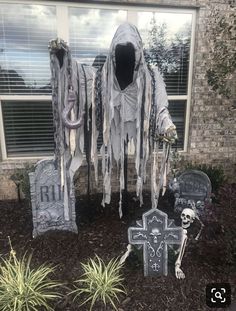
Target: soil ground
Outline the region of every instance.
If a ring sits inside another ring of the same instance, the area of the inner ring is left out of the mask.
[[[27,202],[0,202],[0,253],[4,255],[9,253],[8,235],[10,236],[13,247],[20,258],[24,253],[33,253],[32,266],[36,267],[46,262],[57,266],[54,278],[72,287],[73,282],[82,275],[81,262],[85,262],[96,254],[106,261],[121,255],[125,252],[128,243],[127,236],[127,230],[130,225],[134,225],[136,220],[140,219],[143,212],[150,208],[150,193],[144,193],[144,205],[141,209],[131,193],[128,198],[128,214],[123,219],[119,219],[118,210],[118,203],[119,199],[117,194],[113,195],[111,204],[104,209],[100,209],[101,195],[92,195],[89,204],[86,197],[81,197],[76,203],[78,228],[79,234],[56,231],[47,233],[35,239],[32,238],[32,219],[31,210]],[[222,241],[223,227],[216,220],[207,222],[199,242],[190,237],[187,247],[182,266],[187,277],[183,280],[176,280],[174,273],[174,258],[169,255],[169,272],[167,277],[153,278],[143,276],[142,264],[137,255],[132,255],[126,263],[123,271],[124,279],[124,284],[127,290],[127,296],[122,296],[118,305],[119,311],[139,311],[143,310],[162,311],[197,311],[214,310],[207,307],[205,301],[205,288],[207,284],[217,282],[230,282],[232,287],[232,296],[235,297],[236,265],[228,263],[224,241]],[[89,305],[80,307],[78,302],[74,302],[70,296],[66,296],[55,303],[54,308],[57,311],[89,310]],[[159,201],[159,208],[168,213],[170,218],[179,218],[173,211],[173,198],[168,194]],[[98,304],[94,309],[99,311],[103,308]],[[108,308],[105,310],[113,310]]]

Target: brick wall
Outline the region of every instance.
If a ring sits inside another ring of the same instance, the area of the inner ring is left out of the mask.
[[[236,170],[236,111],[235,107],[236,95],[236,91],[233,92],[234,96],[229,99],[219,95],[208,86],[206,75],[210,58],[210,52],[214,44],[214,38],[210,32],[209,25],[211,22],[211,13],[214,8],[218,7],[223,17],[228,15],[234,10],[229,6],[230,0],[158,0],[154,1],[144,0],[111,1],[104,0],[99,2],[119,4],[122,2],[125,4],[160,5],[184,8],[189,7],[196,8],[197,13],[196,26],[192,91],[190,113],[190,118],[189,135],[187,152],[183,154],[184,159],[191,162],[218,165],[222,165],[229,177],[235,180]],[[0,163],[0,199],[16,197],[16,190],[13,182],[9,181],[9,175],[16,166],[22,166],[22,161],[4,161]],[[86,166],[83,166],[79,172],[80,177],[77,181],[79,192],[83,194],[86,190],[87,176]],[[129,189],[134,190],[135,173],[132,159],[129,168]],[[118,190],[118,181],[115,176],[112,182],[114,191]],[[97,189],[93,181],[92,189],[100,192],[102,188],[101,181]],[[229,41],[229,48],[234,48]],[[93,4],[97,1],[89,1]],[[235,81],[235,75],[231,82]]]
[[[222,15],[227,17],[234,9],[231,8],[227,0],[215,1],[199,1],[200,7],[198,11],[197,22],[195,46],[193,80],[190,121],[190,127],[187,159],[200,163],[207,163],[215,165],[222,165],[228,174],[235,177],[236,167],[236,122],[235,124],[236,111],[234,108],[236,98],[234,93],[232,98],[228,99],[211,90],[207,83],[206,73],[211,57],[210,52],[214,46],[214,38],[210,32],[211,14],[212,10],[218,8]],[[229,48],[235,49],[230,41],[228,42]],[[233,86],[234,81],[233,77],[229,83]]]

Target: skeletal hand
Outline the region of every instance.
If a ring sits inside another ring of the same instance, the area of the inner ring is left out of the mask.
[[[177,279],[184,279],[185,278],[185,274],[183,272],[178,265],[177,267],[176,265],[175,270],[175,275]]]
[[[176,143],[175,142],[178,138],[175,126],[172,126],[168,128],[165,133],[164,138],[165,139],[170,142],[172,143]]]

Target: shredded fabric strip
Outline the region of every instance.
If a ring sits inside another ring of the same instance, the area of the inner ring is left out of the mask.
[[[113,166],[118,169],[120,188],[119,214],[122,218],[122,194],[125,187],[125,160],[128,150],[132,149],[134,154],[136,175],[136,193],[142,206],[143,201],[142,194],[143,186],[146,181],[146,174],[147,162],[151,161],[151,192],[152,208],[157,208],[159,194],[161,189],[163,194],[166,188],[169,169],[169,158],[172,139],[176,138],[176,129],[171,119],[168,109],[168,101],[164,82],[157,68],[150,68],[145,60],[141,38],[137,28],[129,23],[125,23],[118,28],[114,36],[105,62],[102,67],[98,68],[81,64],[71,57],[70,48],[61,40],[55,40],[50,45],[50,58],[52,77],[52,96],[55,131],[55,160],[61,175],[61,185],[64,190],[64,196],[65,218],[68,218],[68,202],[73,185],[73,176],[86,158],[89,178],[92,164],[94,168],[96,184],[98,180],[98,167],[99,157],[101,157],[103,182],[103,196],[102,205],[109,204],[111,199],[111,182],[113,174]],[[102,147],[98,150],[98,139],[102,135]],[[163,146],[161,151],[160,144]]]

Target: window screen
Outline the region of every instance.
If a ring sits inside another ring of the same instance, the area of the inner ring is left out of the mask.
[[[158,67],[164,78],[166,85],[168,95],[187,95],[190,47],[192,23],[192,14],[174,13],[166,13],[138,12],[138,25],[143,41],[146,54],[146,58],[150,64]]]
[[[43,94],[50,93],[50,72],[48,46],[48,41],[56,37],[56,8],[52,6],[31,5],[19,4],[1,4],[0,7],[0,94]]]
[[[104,63],[111,41],[118,26],[127,20],[129,6],[127,10],[99,8],[68,7],[68,22],[57,20],[56,5],[51,4],[37,5],[24,3],[18,4],[13,4],[9,2],[0,4],[0,95],[5,95],[2,105],[6,149],[8,157],[41,156],[53,154],[53,124],[51,102],[40,101],[40,95],[51,94],[50,83],[50,71],[48,47],[48,42],[52,39],[57,37],[58,25],[65,27],[69,34],[69,43],[73,57],[77,58],[81,63],[98,66]],[[137,25],[143,40],[147,60],[150,64],[158,66],[164,77],[168,95],[172,95],[169,107],[170,112],[177,129],[179,139],[178,147],[183,148],[185,125],[185,115],[188,92],[188,79],[192,18],[192,13],[168,12],[145,12],[145,8],[140,8],[140,12],[133,10],[131,15],[137,15]],[[12,101],[11,95],[31,95],[26,102],[16,100]],[[100,134],[98,145],[102,144]]]
[[[82,63],[91,65],[98,66],[104,62],[112,39],[116,30],[120,24],[126,21],[127,16],[127,12],[123,10],[94,9],[74,8],[69,8],[69,41],[72,53],[72,55],[78,59]]]
[[[184,146],[185,118],[188,92],[189,66],[190,50],[192,30],[192,13],[166,12],[138,12],[138,27],[143,40],[146,60],[153,66],[157,66],[163,77],[166,85],[167,94],[172,96],[173,100],[169,101],[169,110],[177,130],[178,138],[177,147],[182,150]],[[183,100],[183,96],[186,96],[186,100]]]
[[[8,102],[2,102],[2,110],[4,127],[7,156],[10,157],[16,157],[39,156],[52,155],[54,150],[53,119],[51,103],[47,102],[28,101],[26,102],[6,101]]]

